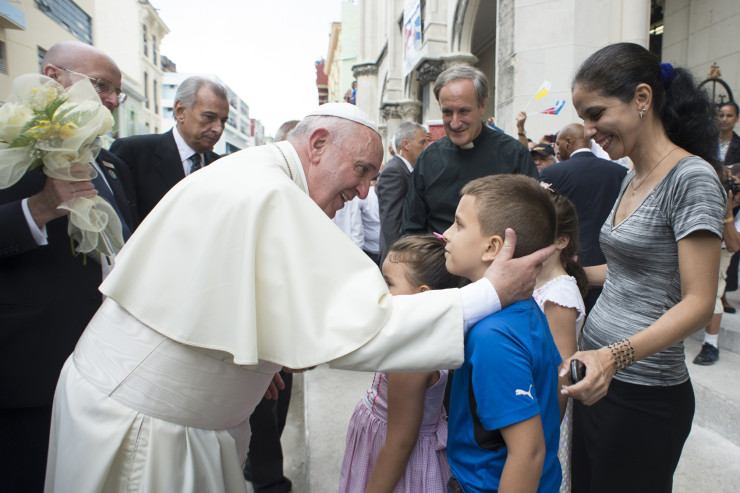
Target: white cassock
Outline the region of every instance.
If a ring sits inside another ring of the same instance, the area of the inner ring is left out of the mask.
[[[328,361],[332,367],[368,371],[423,371],[460,366],[463,360],[463,312],[459,290],[432,291],[418,295],[391,297],[376,265],[343,234],[307,195],[297,154],[288,142],[245,150],[223,158],[177,184],[144,221],[118,256],[116,267],[99,289],[108,297],[87,328],[63,370],[56,390],[45,491],[85,493],[101,491],[176,492],[243,492],[247,489],[240,469],[249,445],[249,417],[279,367],[306,368]]]

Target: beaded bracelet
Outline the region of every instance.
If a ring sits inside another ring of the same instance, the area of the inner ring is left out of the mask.
[[[631,345],[631,341],[627,338],[608,345],[608,346],[615,361],[616,367],[616,373],[623,370],[635,362],[634,348]]]

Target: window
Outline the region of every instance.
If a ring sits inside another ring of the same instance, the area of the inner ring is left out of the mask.
[[[4,42],[0,40],[0,73],[4,73],[5,74],[7,73],[6,62],[6,46]]]
[[[38,46],[37,47],[37,54],[39,66],[39,71],[40,73],[43,67],[43,60],[46,55],[47,52],[48,51]]]
[[[152,60],[156,67],[157,61],[157,41],[156,36],[152,35]]]
[[[149,92],[148,73],[144,71],[144,90],[145,102],[145,106],[147,109],[150,108],[149,97]]]
[[[157,82],[155,78],[153,81],[153,91],[154,111],[155,113],[159,113],[158,98],[159,100],[157,93]]]
[[[81,41],[92,45],[92,18],[72,0],[34,0],[35,6],[58,24],[71,33]]]
[[[145,57],[148,56],[148,40],[147,27],[146,25],[142,25],[142,29],[143,49],[143,54]]]

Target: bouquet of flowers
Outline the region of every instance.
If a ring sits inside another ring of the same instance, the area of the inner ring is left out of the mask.
[[[84,79],[65,89],[53,79],[40,75],[28,74],[18,77],[13,84],[13,89],[7,101],[0,109],[0,188],[8,188],[20,180],[26,172],[40,166],[48,177],[70,181],[86,181],[96,177],[97,173],[91,164],[100,150],[99,137],[112,129],[113,118],[110,112],[101,102],[89,79]],[[58,206],[69,212],[68,234],[77,244],[75,250],[80,253],[98,252],[110,256],[116,254],[123,245],[121,222],[112,206],[98,195],[91,198],[77,197]]]

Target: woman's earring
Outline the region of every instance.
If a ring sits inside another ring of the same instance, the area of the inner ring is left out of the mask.
[[[646,106],[641,109],[641,113],[639,113],[640,118],[642,119],[644,116],[647,110]]]

